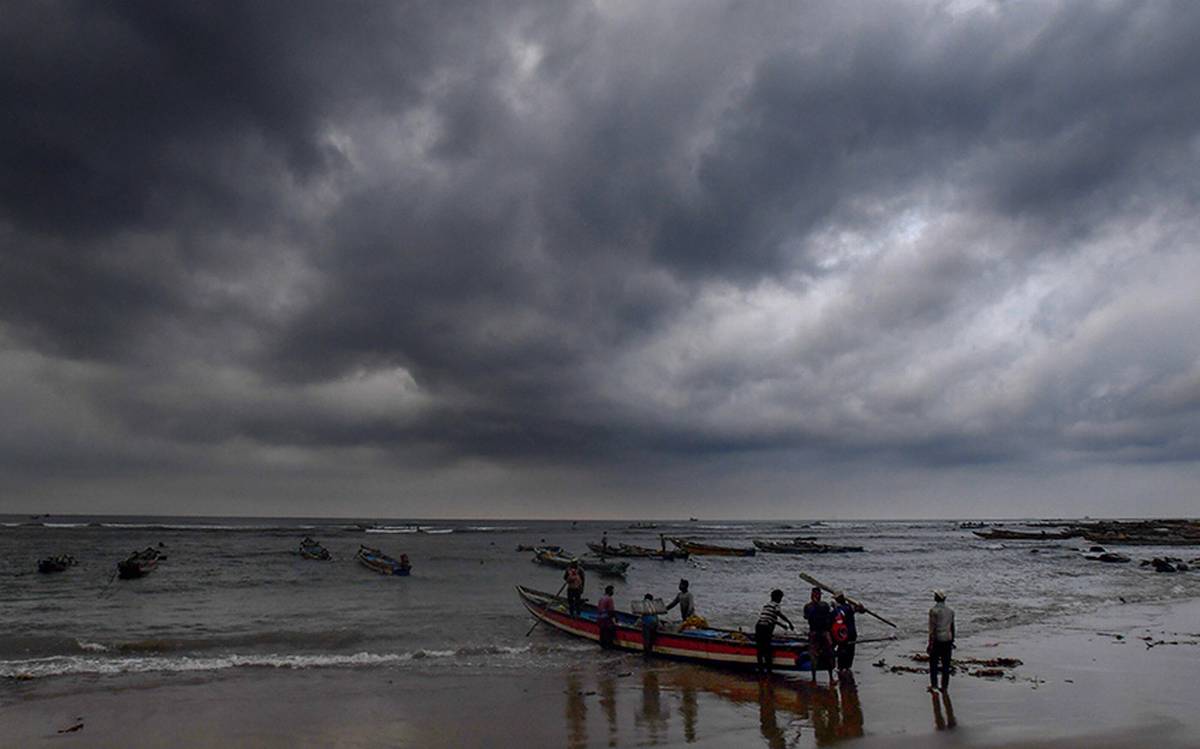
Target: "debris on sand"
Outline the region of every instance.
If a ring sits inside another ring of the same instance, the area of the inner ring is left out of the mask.
[[[67,728],[61,729],[56,732],[59,734],[63,734],[76,732],[82,730],[84,726],[84,723],[80,722]]]

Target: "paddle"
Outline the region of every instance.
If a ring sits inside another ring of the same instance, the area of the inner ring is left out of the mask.
[[[527,637],[531,635],[532,632],[542,620],[535,617],[535,621],[527,632],[525,636]],[[568,584],[564,581],[563,585],[558,590],[555,595],[556,598],[560,596],[562,592]]]
[[[860,602],[854,600],[847,596],[846,601],[852,605],[862,608],[863,612],[868,614],[896,629],[897,625],[885,618],[869,609]],[[836,596],[840,592],[822,583],[813,577],[804,573],[800,573],[799,577],[813,585],[822,589]]]

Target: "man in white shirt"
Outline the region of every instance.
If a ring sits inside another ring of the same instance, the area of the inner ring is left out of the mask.
[[[941,670],[940,688],[944,693],[948,688],[951,664],[951,658],[955,636],[955,617],[954,610],[945,605],[946,595],[943,591],[934,590],[935,605],[929,610],[929,642],[927,650],[929,658],[930,691],[938,689],[938,671]]]

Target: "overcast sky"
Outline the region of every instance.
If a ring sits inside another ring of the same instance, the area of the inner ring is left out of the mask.
[[[0,1],[0,512],[49,512],[468,517],[877,517],[1198,514],[1200,456],[1200,2],[664,2],[136,2]]]

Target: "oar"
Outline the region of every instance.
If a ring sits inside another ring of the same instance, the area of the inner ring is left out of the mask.
[[[525,636],[528,637],[541,621],[541,619],[535,617],[535,621],[527,632]],[[555,595],[556,598],[560,596],[562,592],[568,584],[564,581],[563,585],[559,589]]]
[[[885,618],[869,609],[860,602],[854,600],[847,596],[846,601],[855,606],[862,608],[863,612],[868,614],[896,629],[897,625]],[[815,586],[820,588],[836,596],[842,591],[836,590],[821,582],[811,576],[800,572],[799,577]]]

